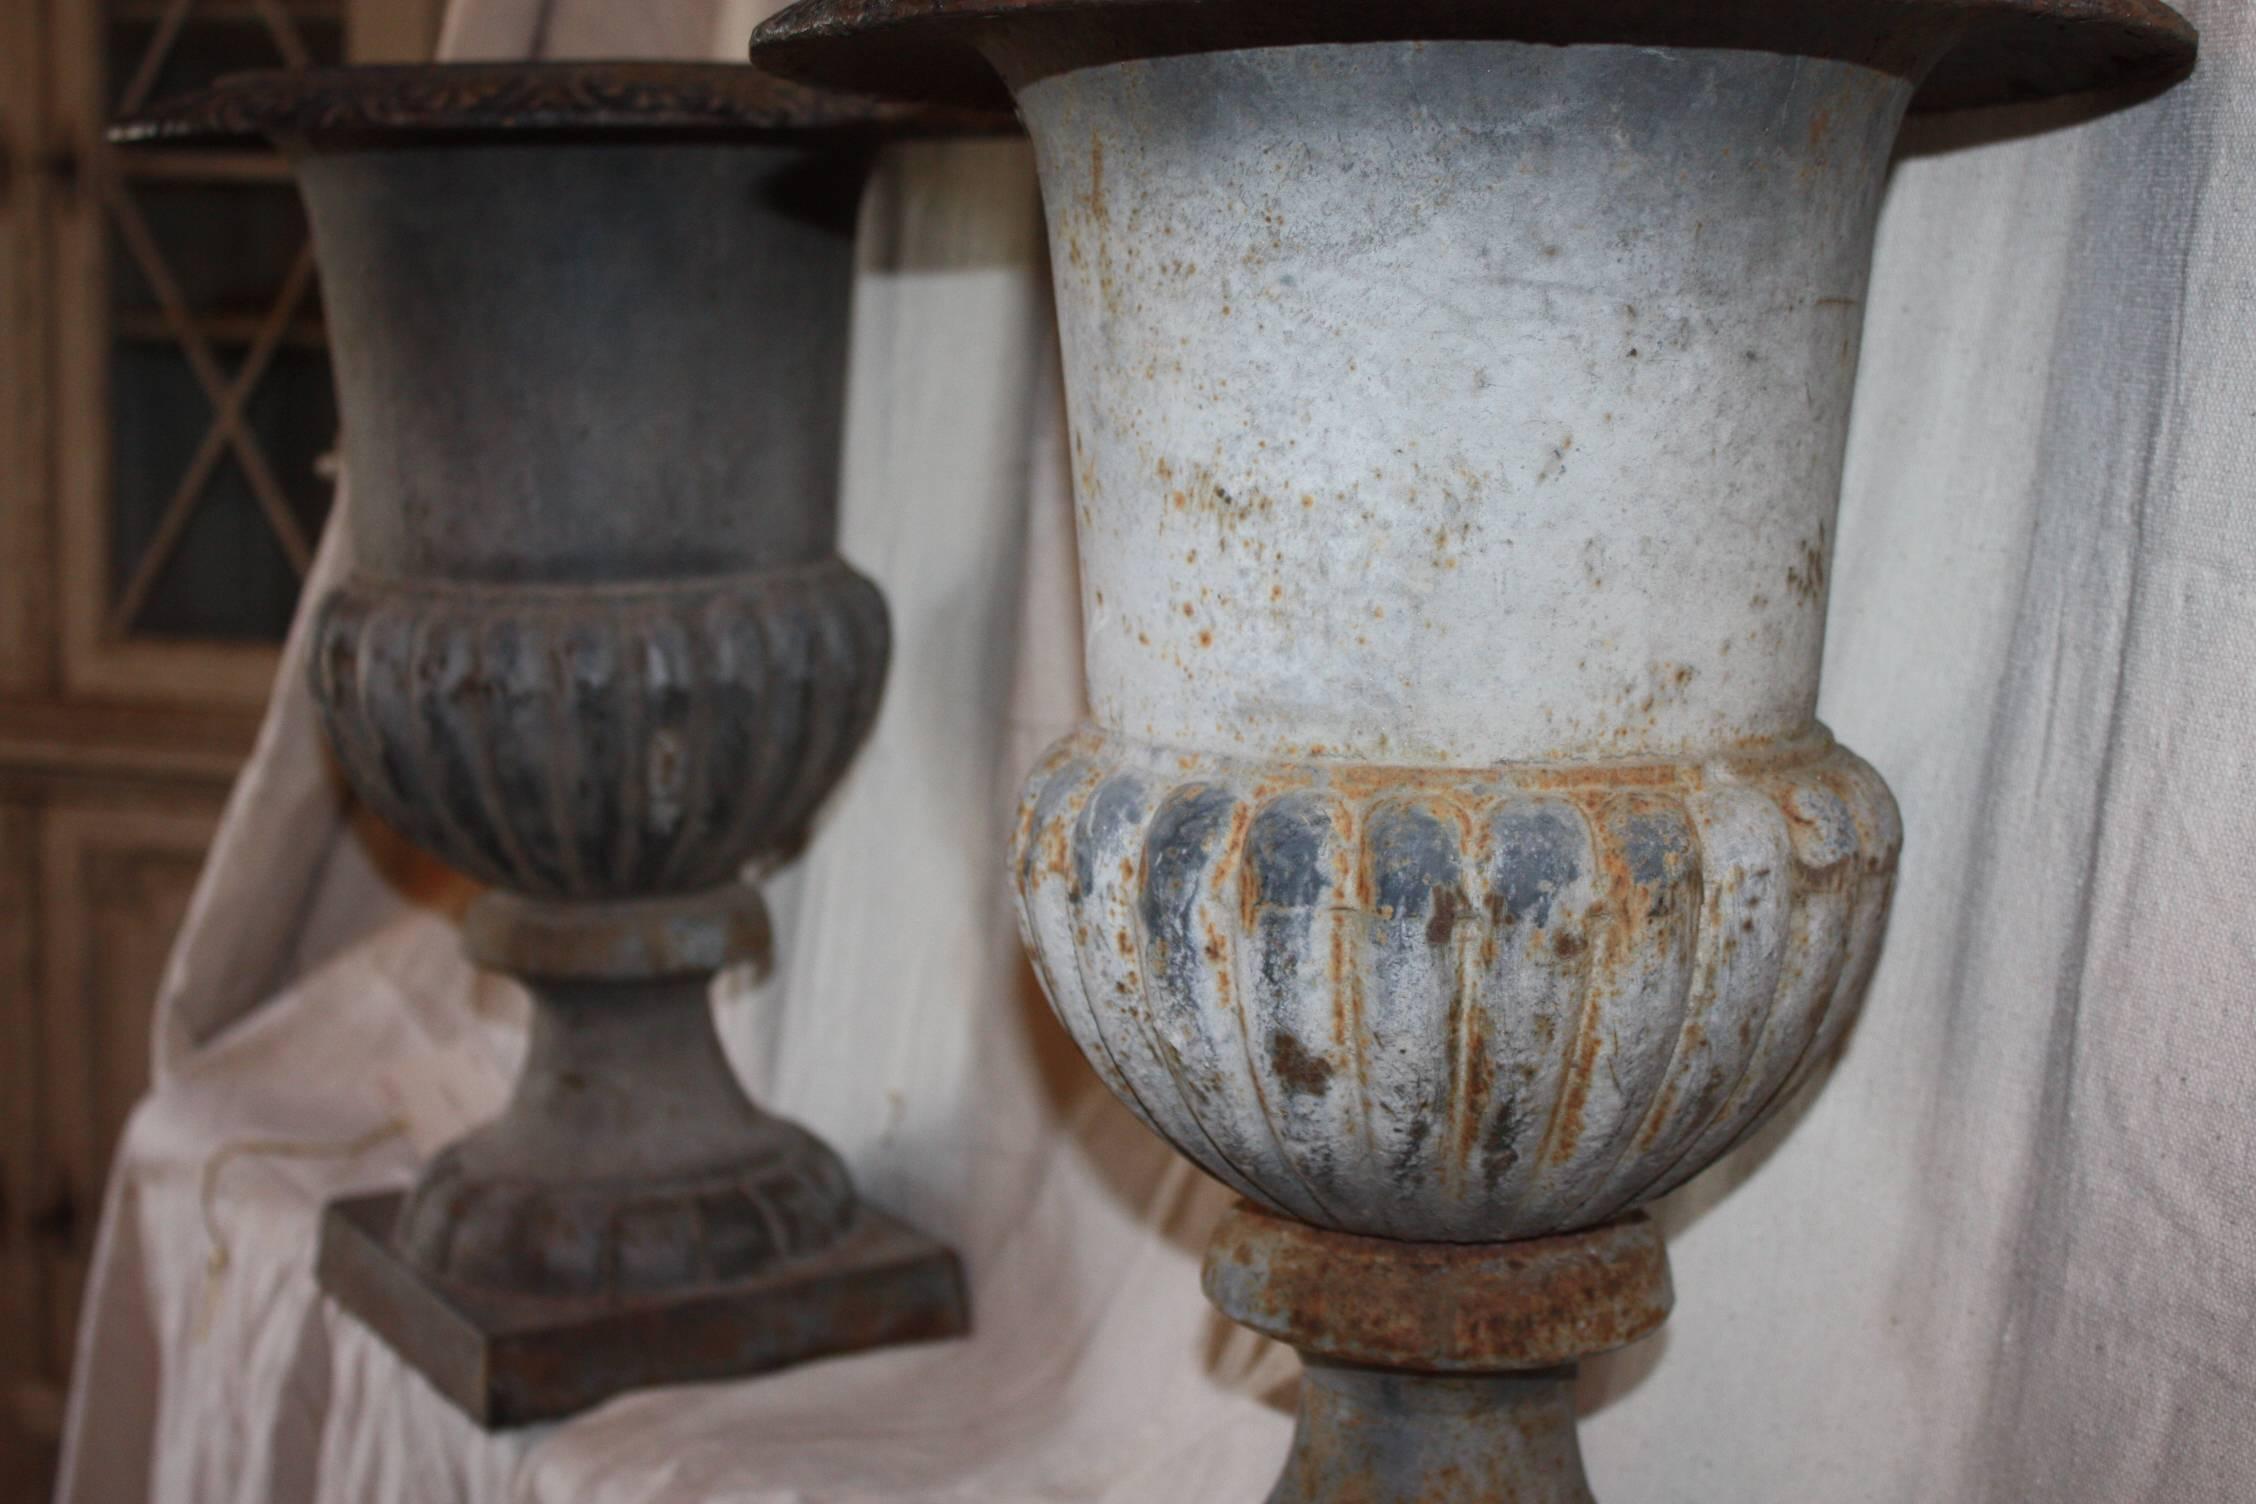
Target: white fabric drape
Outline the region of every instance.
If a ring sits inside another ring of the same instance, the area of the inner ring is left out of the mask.
[[[1883,214],[1832,595],[1824,716],[1898,791],[1908,831],[1896,916],[1867,1012],[1824,1090],[1668,1206],[1680,1306],[1662,1337],[1589,1368],[1584,1437],[1600,1496],[1623,1501],[2223,1501],[2256,1498],[2255,936],[2245,865],[2256,831],[2248,789],[2256,699],[2256,16],[2222,0],[2192,7],[2205,35],[2200,74],[2163,99],[2040,137],[2014,131],[2071,114],[1920,124]],[[869,1195],[956,1242],[972,1268],[978,1333],[967,1342],[831,1362],[754,1382],[633,1395],[564,1425],[491,1438],[474,1431],[311,1287],[312,1221],[324,1196],[405,1178],[419,1152],[493,1108],[518,1049],[521,1001],[461,963],[444,912],[402,900],[336,810],[296,671],[287,672],[174,962],[159,1035],[160,1086],[131,1125],[106,1212],[70,1425],[65,1501],[268,1501],[1219,1501],[1262,1498],[1286,1443],[1293,1362],[1212,1316],[1197,1293],[1196,1253],[1222,1196],[1109,1102],[1050,1020],[1019,956],[1000,857],[1017,773],[1078,714],[1077,599],[1035,192],[1022,145],[917,146],[891,155],[869,199],[854,346],[842,549],[888,590],[900,645],[879,729],[802,865],[773,883],[781,969],[765,986],[723,988],[723,1029],[752,1089],[837,1144]],[[456,55],[736,54],[762,0],[651,7],[468,0],[447,33]]]

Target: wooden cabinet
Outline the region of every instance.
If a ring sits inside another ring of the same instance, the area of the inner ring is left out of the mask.
[[[330,497],[322,459],[338,436],[308,229],[284,159],[266,148],[117,152],[102,137],[109,121],[150,101],[246,68],[335,64],[353,53],[427,51],[429,0],[76,0],[51,5],[46,244],[51,257],[56,617],[60,683],[70,694],[256,708],[273,674],[273,645],[286,625]]]
[[[109,1163],[120,1131],[149,1078],[152,1008],[174,934],[186,909],[244,742],[225,720],[167,718],[177,738],[160,756],[126,739],[150,729],[106,716],[82,720],[56,716],[31,736],[20,717],[0,733],[0,1502],[22,1504],[48,1497],[81,1293]]]
[[[4,1257],[0,1257],[0,1353],[7,1383],[0,1397],[0,1483],[14,1486],[9,1502],[46,1497],[67,1384],[77,1316],[106,1171],[119,1132],[147,1083],[152,1003],[220,810],[219,791],[190,792],[170,778],[27,778],[19,768],[9,780],[0,807],[0,1101],[6,1112]]]
[[[30,1208],[41,1169],[37,1115],[37,1017],[32,1004],[38,995],[36,823],[26,810],[0,803],[0,1500],[29,1499],[44,1480],[44,1458],[55,1391],[43,1305],[42,1257]]]
[[[14,0],[0,6],[0,694],[38,689],[46,679],[49,571],[53,567],[46,532],[50,499],[46,476],[49,388],[45,379],[46,307],[54,292],[46,272],[45,195],[41,142],[48,127],[45,97],[47,83],[39,6]]]
[[[247,752],[331,491],[324,458],[339,441],[319,297],[302,213],[280,157],[264,149],[120,155],[102,139],[109,119],[140,101],[244,68],[428,57],[443,0],[0,0],[0,1504],[47,1498],[81,1288],[116,1137],[148,1079],[151,1004],[232,778]]]

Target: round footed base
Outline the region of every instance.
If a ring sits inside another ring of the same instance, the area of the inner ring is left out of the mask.
[[[434,1157],[402,1204],[393,1239],[411,1264],[453,1284],[522,1296],[627,1298],[727,1283],[824,1252],[850,1232],[859,1206],[848,1172],[835,1153],[797,1125],[766,1117],[746,1138],[746,1154],[718,1163],[634,1176],[587,1177],[530,1172],[474,1135]]]
[[[1590,1504],[1575,1431],[1573,1384],[1577,1359],[1635,1341],[1660,1327],[1674,1302],[1662,1239],[1642,1213],[1583,1232],[1512,1243],[1478,1245],[1418,1244],[1324,1231],[1241,1202],[1218,1227],[1208,1245],[1203,1281],[1208,1298],[1229,1318],[1298,1349],[1306,1366],[1293,1447],[1269,1504]]]
[[[408,1192],[392,1234],[406,1264],[433,1281],[499,1298],[631,1301],[741,1281],[821,1254],[849,1236],[859,1208],[850,1177],[839,1157],[809,1132],[761,1111],[738,1084],[715,1029],[707,988],[715,968],[765,954],[769,927],[755,891],[735,885],[708,893],[617,903],[560,903],[489,894],[472,909],[466,931],[474,960],[513,971],[528,986],[533,1004],[528,1052],[512,1096],[501,1115],[441,1150]]]

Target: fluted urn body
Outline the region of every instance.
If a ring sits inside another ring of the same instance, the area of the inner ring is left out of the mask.
[[[1101,1074],[1144,1120],[1213,1175],[1257,1201],[1319,1226],[1399,1238],[1476,1243],[1566,1231],[1612,1217],[1696,1174],[1791,1093],[1850,1021],[1878,954],[1900,831],[1888,790],[1864,763],[1815,734],[1797,743],[1695,762],[1451,771],[1235,760],[1136,745],[1090,731],[1055,750],[1031,781],[1017,863],[1026,929],[1055,1009]]]
[[[256,128],[288,147],[310,212],[336,355],[350,472],[351,573],[316,607],[310,682],[339,764],[360,798],[415,842],[490,887],[465,924],[473,959],[524,980],[536,999],[528,1062],[502,1115],[439,1152],[391,1217],[387,1245],[421,1288],[489,1302],[488,1352],[466,1363],[435,1313],[385,1334],[489,1421],[559,1414],[632,1382],[707,1377],[961,1325],[953,1258],[860,1205],[843,1164],[819,1139],[751,1104],[722,1056],[706,993],[716,969],[767,960],[769,923],[741,868],[796,842],[872,726],[888,656],[887,612],[875,586],[836,555],[836,503],[856,206],[870,156],[903,113],[819,96],[733,66],[590,64],[372,69],[242,78],[139,127],[158,136]],[[373,1255],[324,1251],[324,1279],[374,1322],[399,1321],[401,1273]],[[491,1377],[521,1333],[537,1328],[556,1348],[530,1353],[515,1391]],[[708,1303],[710,1292],[755,1286],[795,1310]]]

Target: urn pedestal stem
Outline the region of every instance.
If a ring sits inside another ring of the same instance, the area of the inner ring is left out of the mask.
[[[1662,1241],[1641,1212],[1602,1227],[1547,1238],[1497,1244],[1419,1245],[1324,1231],[1242,1204],[1215,1230],[1207,1250],[1203,1282],[1209,1299],[1229,1318],[1298,1349],[1305,1365],[1293,1445],[1269,1504],[1589,1504],[1591,1498],[1575,1431],[1574,1387],[1579,1359],[1635,1342],[1662,1324],[1673,1297]]]

